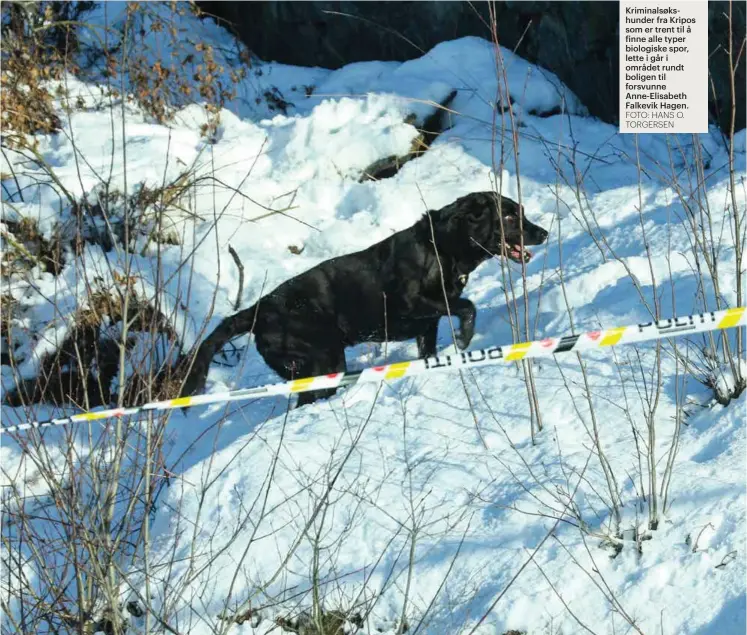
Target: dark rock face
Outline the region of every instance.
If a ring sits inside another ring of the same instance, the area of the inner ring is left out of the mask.
[[[747,2],[738,0],[731,3],[724,1],[709,1],[708,6],[709,23],[708,32],[709,41],[708,46],[710,56],[709,65],[709,107],[713,118],[725,132],[729,131],[732,120],[732,97],[735,101],[736,112],[734,119],[734,130],[743,130],[747,124],[746,104],[747,98],[747,79],[744,47],[747,23]],[[734,72],[734,95],[732,95],[732,82],[728,52],[729,48],[729,15],[731,7],[731,32],[732,58],[735,63],[739,56],[739,63]]]
[[[204,1],[197,3],[207,12],[232,24],[238,36],[259,58],[291,64],[337,68],[352,62],[371,60],[405,60],[418,57],[440,42],[470,35],[491,39],[491,18],[487,2],[278,2]],[[609,123],[618,122],[618,44],[619,26],[617,2],[568,2],[503,0],[494,4],[498,41],[521,56],[555,73],[580,99],[592,114]],[[712,118],[727,132],[731,123],[731,82],[728,60],[728,1],[709,2],[709,41],[711,82],[710,107]],[[746,2],[732,2],[733,54],[735,60],[745,36]],[[745,56],[743,52],[735,79],[737,117],[735,130],[745,128]]]

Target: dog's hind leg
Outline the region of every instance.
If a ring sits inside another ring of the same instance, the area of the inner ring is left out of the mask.
[[[300,367],[298,377],[307,377],[340,372],[347,372],[344,348],[337,351],[326,351],[326,355],[320,355],[316,357]],[[317,400],[327,398],[333,396],[337,390],[336,388],[320,390],[300,393],[297,403],[296,408],[312,403]]]
[[[319,341],[311,338],[312,344],[305,339],[290,337],[286,335],[281,346],[276,346],[277,342],[264,337],[259,337],[256,342],[258,351],[262,356],[268,366],[286,380],[292,380],[346,371],[346,362],[344,352],[344,347],[326,348],[321,348]],[[300,393],[296,408],[311,403],[318,399],[331,397],[337,390],[333,388]]]
[[[432,321],[429,321],[421,334],[416,337],[418,349],[418,354],[420,358],[435,356],[437,351],[436,347],[438,327],[438,318]]]

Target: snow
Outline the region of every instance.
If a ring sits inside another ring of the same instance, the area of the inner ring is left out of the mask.
[[[729,635],[745,631],[745,396],[725,407],[714,404],[704,386],[688,377],[678,403],[674,359],[662,357],[662,392],[655,414],[657,471],[662,475],[677,420],[683,420],[668,502],[656,531],[648,530],[632,426],[647,434],[641,375],[654,367],[654,346],[584,355],[586,379],[575,356],[541,362],[534,370],[544,428],[531,443],[529,405],[523,373],[513,366],[350,387],[328,400],[288,412],[282,398],[172,412],[165,451],[174,476],[159,502],[151,533],[152,602],[155,610],[168,609],[180,632],[210,633],[224,610],[234,610],[251,597],[252,619],[229,627],[231,635],[272,632],[275,618],[309,609],[315,534],[326,609],[369,608],[366,631],[395,633],[403,608],[411,629],[431,633],[580,633],[586,627],[599,634],[633,632],[625,612],[642,633]],[[244,97],[228,104],[212,146],[199,135],[205,112],[196,104],[181,109],[170,126],[153,123],[136,108],[86,109],[65,119],[63,134],[40,137],[39,151],[74,198],[98,196],[102,173],[112,188],[133,197],[142,185],[156,187],[190,170],[196,182],[189,203],[196,216],[172,213],[180,245],[154,247],[141,235],[133,265],[140,298],[159,294],[187,347],[234,310],[239,273],[227,251],[231,244],[244,266],[243,309],[268,290],[326,259],[366,247],[469,192],[499,187],[506,196],[520,198],[530,219],[551,231],[549,244],[535,248],[523,281],[519,266],[486,262],[470,278],[466,293],[479,309],[473,349],[512,341],[504,279],[510,274],[521,320],[526,309],[536,338],[583,330],[646,322],[656,293],[664,316],[700,310],[692,241],[680,200],[664,176],[671,159],[665,137],[639,135],[640,177],[634,138],[592,118],[558,78],[501,48],[519,139],[518,165],[507,114],[493,123],[493,107],[500,95],[494,46],[477,37],[441,43],[416,61],[355,63],[336,71],[263,64],[264,73],[243,85]],[[23,344],[21,374],[33,377],[43,354],[58,347],[77,305],[86,301],[80,268],[69,262],[60,277],[37,273],[36,294],[18,280],[10,293],[28,303]],[[727,194],[726,151],[716,130],[698,137],[713,159],[707,194],[725,243],[718,253],[723,300],[736,304],[734,243],[725,209]],[[421,121],[454,89],[452,125],[426,153],[386,180],[358,182],[364,169],[378,159],[407,152],[418,131],[404,119],[412,113]],[[38,186],[41,169],[27,164],[17,177],[26,202],[3,212],[35,218],[48,237],[71,216],[53,189]],[[277,381],[245,336],[240,360],[211,366],[208,391]],[[592,415],[621,494],[619,554],[598,537],[614,531],[604,471],[591,446]],[[416,357],[415,342],[359,346],[347,352],[350,369]],[[88,245],[84,270],[98,272],[102,288],[114,284],[111,269],[123,271],[122,256]],[[3,485],[28,463],[14,442],[2,436]],[[249,105],[271,85],[293,102],[285,115]],[[593,536],[556,519],[570,496]],[[208,20],[191,36],[230,40]],[[744,132],[734,144],[738,169],[745,173]],[[26,418],[28,412],[2,407],[5,425]],[[70,89],[90,97],[96,89],[68,77]],[[582,210],[575,192],[575,173],[585,174]],[[45,434],[46,445],[64,444],[60,430]],[[438,347],[451,346],[448,325],[443,322]],[[1,170],[19,166],[19,157],[10,152]],[[27,478],[28,491],[41,498],[36,478]],[[48,417],[52,408],[37,405],[32,416]],[[686,160],[692,156],[691,137],[682,137]],[[12,385],[8,367],[2,367],[3,387]],[[136,588],[145,588],[135,566]],[[88,442],[81,427],[81,454]],[[315,86],[311,97],[298,87]]]

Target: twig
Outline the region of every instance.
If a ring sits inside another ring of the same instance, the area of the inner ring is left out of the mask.
[[[726,566],[735,559],[738,553],[736,550],[727,553],[719,564],[714,567],[717,569],[722,568]]]
[[[239,278],[237,294],[234,304],[234,311],[238,311],[241,304],[241,299],[243,294],[244,276],[244,267],[237,253],[230,244],[228,249],[239,271]]]
[[[713,529],[715,527],[709,522],[703,526],[695,539],[692,544],[692,553],[696,553],[698,548],[698,543],[701,537],[705,530],[709,528]]]

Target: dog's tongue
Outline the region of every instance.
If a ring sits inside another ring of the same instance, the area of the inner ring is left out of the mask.
[[[518,261],[529,262],[532,257],[531,251],[525,249],[523,252],[519,246],[511,246],[510,255]]]

